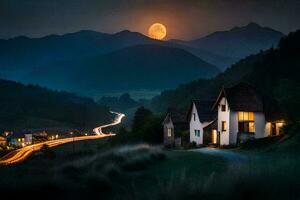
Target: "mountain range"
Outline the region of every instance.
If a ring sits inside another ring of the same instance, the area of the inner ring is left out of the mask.
[[[263,27],[255,23],[250,23],[246,26],[242,27],[235,27],[230,30],[226,31],[221,31],[215,32],[205,37],[189,41],[171,40],[171,42],[187,46],[192,48],[201,49],[210,52],[214,53],[215,55],[219,55],[229,59],[234,59],[237,61],[243,58],[252,54],[257,53],[261,50],[265,50],[277,45],[278,41],[285,35],[280,32],[267,27]]]
[[[248,26],[234,28],[228,31],[217,32],[202,38],[190,41],[180,41],[176,40],[164,41],[153,40],[137,32],[124,31],[113,34],[109,34],[92,31],[82,31],[61,35],[51,35],[40,38],[19,37],[6,40],[0,40],[0,77],[28,83],[38,84],[56,89],[61,89],[84,93],[88,91],[107,91],[117,89],[155,89],[174,88],[179,84],[200,78],[211,78],[241,58],[250,54],[256,53],[277,43],[283,34],[269,28],[265,28],[251,22]]]

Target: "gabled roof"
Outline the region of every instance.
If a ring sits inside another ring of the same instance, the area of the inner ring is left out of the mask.
[[[174,124],[181,123],[187,123],[186,118],[186,114],[182,111],[178,109],[173,107],[169,107],[167,111],[166,117],[164,121],[165,124],[166,120],[167,120],[171,119]]]
[[[13,134],[8,136],[8,138],[24,138],[25,136],[25,134],[32,134],[29,132],[13,132]]]
[[[224,97],[226,98],[230,109],[236,111],[260,112],[263,112],[263,101],[261,97],[258,93],[253,87],[246,83],[242,82],[230,88],[222,88],[220,93],[212,109],[216,109],[221,99]]]
[[[212,108],[214,101],[195,100],[194,100],[193,100],[189,109],[188,115],[188,119],[190,120],[192,109],[194,104],[195,104],[198,115],[201,122],[209,122],[213,120],[217,117],[217,113],[214,109],[213,111]]]

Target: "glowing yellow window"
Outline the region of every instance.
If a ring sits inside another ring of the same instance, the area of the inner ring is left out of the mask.
[[[252,112],[238,112],[238,121],[254,121],[254,113]]]
[[[249,121],[254,121],[254,113],[253,112],[249,112]]]
[[[238,112],[238,121],[242,121],[243,119],[243,112]]]
[[[171,137],[172,135],[172,130],[173,129],[169,128],[167,130],[168,137]]]
[[[254,122],[249,122],[249,131],[250,133],[254,133],[255,131],[255,127]]]

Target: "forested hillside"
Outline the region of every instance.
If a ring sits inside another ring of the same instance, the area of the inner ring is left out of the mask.
[[[215,78],[208,80],[201,79],[188,84],[182,85],[175,90],[164,91],[161,95],[153,99],[151,105],[153,109],[160,112],[165,111],[168,106],[178,106],[184,108],[189,104],[192,99],[214,99],[217,95],[222,86],[231,86],[241,81],[249,83],[255,87],[266,97],[272,97],[278,100],[285,111],[294,114],[290,117],[299,117],[299,106],[294,106],[300,102],[300,80],[299,76],[300,68],[300,31],[291,33],[280,41],[277,48],[261,52],[259,54],[250,56],[240,61],[224,72],[220,74]]]
[[[110,121],[113,117],[108,108],[96,104],[92,99],[80,97],[70,93],[53,91],[38,86],[28,85],[28,86],[12,81],[0,80],[0,131],[7,130],[16,130],[34,128],[61,127],[66,128],[92,128],[100,124]]]

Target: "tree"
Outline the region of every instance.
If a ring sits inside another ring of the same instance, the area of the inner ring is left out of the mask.
[[[150,110],[146,109],[142,106],[143,107],[138,108],[136,112],[133,120],[132,131],[134,132],[138,132],[150,118],[153,114],[152,113]]]

